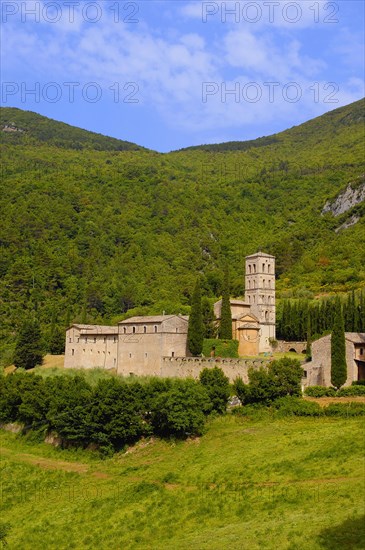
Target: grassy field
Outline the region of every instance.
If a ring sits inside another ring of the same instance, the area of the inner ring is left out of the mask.
[[[298,418],[249,420],[228,415],[211,421],[203,438],[182,442],[147,440],[139,443],[124,453],[102,460],[92,451],[62,450],[7,432],[1,431],[2,520],[11,525],[6,540],[9,549],[78,549],[91,548],[110,549],[197,550],[248,549],[359,549],[365,547],[364,518],[364,419]]]

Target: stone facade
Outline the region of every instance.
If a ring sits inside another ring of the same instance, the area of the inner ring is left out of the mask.
[[[166,377],[186,378],[187,377],[198,378],[201,371],[205,368],[211,368],[218,367],[222,369],[224,373],[232,383],[238,376],[246,383],[248,383],[248,369],[251,368],[257,369],[268,364],[268,360],[260,359],[253,360],[241,359],[232,359],[228,358],[224,359],[185,357],[180,357],[174,358],[168,357],[164,357],[162,361],[161,376]]]
[[[327,386],[331,386],[331,335],[327,335],[313,342],[311,347],[312,355],[312,360],[303,366],[306,376],[304,380],[304,387],[316,385]],[[347,375],[345,386],[351,385],[353,381],[361,380],[365,379],[365,333],[345,333],[346,349]]]
[[[272,351],[271,340],[275,340],[276,334],[276,311],[275,280],[275,257],[261,252],[246,257],[245,284],[245,300],[249,304],[251,314],[256,317],[260,325],[259,342],[259,353]]]
[[[184,360],[190,356],[187,345],[188,317],[179,315],[137,316],[126,320],[113,327],[76,324],[68,329],[66,335],[65,368],[94,368],[115,369],[117,373],[125,376],[134,375],[166,376],[175,371],[174,376],[186,375],[186,364]],[[271,351],[269,339],[275,337],[275,257],[261,252],[246,258],[246,300],[231,299],[233,338],[239,341],[239,355],[244,356],[256,356],[262,352]],[[242,366],[242,377],[247,377],[247,364],[241,363],[233,365],[232,361],[224,363],[222,359],[221,366],[225,368],[230,378],[237,376]],[[218,322],[221,312],[221,299],[213,307]],[[195,364],[194,375],[198,375],[202,368],[202,361],[199,367]]]

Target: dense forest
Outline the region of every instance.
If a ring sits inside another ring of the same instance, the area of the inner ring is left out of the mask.
[[[0,284],[2,329],[0,344],[4,363],[9,360],[18,328],[26,316],[36,316],[46,333],[75,321],[109,324],[132,314],[188,313],[197,275],[201,276],[202,294],[213,301],[221,295],[225,268],[229,266],[231,296],[241,296],[244,292],[244,257],[260,249],[276,256],[278,299],[312,299],[338,292],[357,291],[365,286],[364,252],[365,248],[364,201],[337,216],[322,212],[327,201],[331,202],[350,185],[354,189],[364,185],[364,101],[360,101],[278,134],[253,141],[204,146],[162,154],[128,143],[75,128],[32,113],[10,108],[1,108],[2,159]]]

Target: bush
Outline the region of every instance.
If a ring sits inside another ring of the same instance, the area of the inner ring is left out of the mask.
[[[273,407],[278,410],[279,416],[322,416],[323,412],[319,404],[312,402],[303,400],[302,398],[294,397],[290,396],[286,396],[277,400],[273,403]]]
[[[249,387],[247,383],[246,385],[240,377],[239,377],[237,378],[236,378],[233,384],[233,390],[236,395],[240,400],[242,404],[245,404],[249,402]]]
[[[221,414],[226,411],[227,403],[230,393],[230,386],[228,377],[226,376],[221,368],[215,367],[213,368],[206,368],[201,371],[199,378],[201,383],[206,389],[210,399],[213,411],[215,411]]]
[[[357,403],[353,402],[351,403],[335,403],[331,404],[324,408],[324,414],[327,416],[344,417],[365,416],[365,403]]]
[[[332,397],[336,396],[336,391],[335,389],[331,387],[315,386],[310,386],[305,389],[304,393],[306,396],[319,398],[322,397]]]
[[[260,403],[264,405],[268,405],[276,399],[290,395],[301,396],[301,387],[300,385],[303,371],[298,360],[285,357],[283,359],[271,362],[267,368],[261,367],[258,369],[250,368],[248,374],[249,380],[249,384],[244,384],[242,380],[238,378],[234,383],[234,389],[237,395],[243,404],[256,403]]]
[[[211,411],[211,403],[206,389],[199,383],[194,380],[175,380],[167,391],[157,393],[151,403],[151,423],[155,434],[166,437],[172,435],[177,437],[184,438],[190,435],[202,435],[205,422],[205,415]]]
[[[323,397],[332,397],[361,396],[365,395],[365,387],[361,385],[351,385],[353,386],[344,387],[336,391],[336,389],[331,387],[315,386],[311,386],[307,388],[304,392],[306,396],[314,397],[318,398]]]
[[[364,396],[365,394],[365,386],[364,386],[358,385],[360,386],[352,386],[344,387],[339,390],[338,390],[336,395],[339,397],[354,396]]]
[[[238,358],[238,340],[230,340],[208,339],[204,339],[203,344],[203,355],[206,357],[210,357],[211,352],[214,347],[215,349],[215,357],[228,358]]]
[[[357,381],[353,381],[352,384],[354,386],[365,386],[365,380],[359,380]]]
[[[47,413],[47,419],[49,423],[49,428],[68,441],[86,445],[90,442],[90,406],[92,395],[92,389],[82,376],[76,376],[71,378],[63,376],[57,376],[45,380],[49,392],[53,397],[50,401],[49,409]]]
[[[121,449],[125,444],[134,442],[143,436],[148,435],[150,431],[143,417],[145,397],[143,387],[137,382],[131,384],[127,384],[115,378],[105,380],[101,380],[94,389],[91,398],[91,403],[89,416],[90,440],[107,448],[111,446],[115,449]]]

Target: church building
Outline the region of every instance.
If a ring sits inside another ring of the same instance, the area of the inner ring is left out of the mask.
[[[157,376],[161,375],[163,362],[166,358],[190,357],[187,345],[188,317],[179,315],[135,316],[117,324],[119,326],[105,326],[74,324],[66,331],[65,368],[96,368],[115,369],[117,373],[126,376],[134,374]],[[239,356],[256,356],[260,353],[272,351],[271,343],[275,336],[275,257],[261,252],[246,257],[245,290],[245,299],[231,299],[232,325],[232,337],[239,341]],[[214,304],[214,311],[217,321],[219,321],[222,301],[220,300]]]

